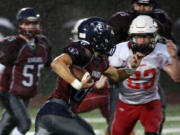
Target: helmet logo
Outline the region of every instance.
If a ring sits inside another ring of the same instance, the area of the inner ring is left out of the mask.
[[[94,29],[96,29],[94,30],[101,34],[103,30],[104,27],[103,26],[101,23],[98,23]]]
[[[105,39],[105,43],[108,44],[109,42],[109,40],[107,39]]]
[[[78,55],[79,53],[77,49],[73,47],[70,47],[69,46],[68,51],[75,55]]]

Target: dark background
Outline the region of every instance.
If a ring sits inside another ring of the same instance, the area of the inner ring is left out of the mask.
[[[98,16],[103,17],[107,19],[113,14],[118,11],[126,11],[131,8],[130,4],[130,0],[0,0],[0,17],[5,17],[9,19],[17,27],[16,20],[16,14],[19,9],[23,7],[32,7],[39,11],[40,14],[43,21],[44,34],[51,40],[53,48],[52,52],[53,58],[61,53],[62,48],[67,44],[71,35],[71,30],[72,26],[77,19],[93,16]],[[179,9],[180,4],[180,0],[159,0],[158,8],[165,10],[171,18],[176,27],[177,26],[176,22],[180,16]],[[40,94],[46,95],[52,91],[53,87],[55,87],[56,79],[56,75],[48,69],[45,69],[42,74],[39,90]],[[173,83],[169,77],[163,72],[161,82],[162,86],[166,89],[166,92],[172,91],[179,92],[180,84],[176,83]],[[179,33],[180,28],[175,27],[175,34],[176,38],[180,38]]]

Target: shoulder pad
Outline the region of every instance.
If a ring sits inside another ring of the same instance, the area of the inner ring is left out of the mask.
[[[116,15],[125,16],[129,16],[131,15],[127,12],[124,12],[120,11],[115,14]]]
[[[12,42],[16,40],[18,38],[15,36],[8,36],[4,38],[3,41]]]
[[[47,46],[51,46],[51,42],[50,41],[45,35],[41,34],[37,36],[37,39],[42,41],[46,43]]]
[[[89,45],[89,42],[82,40],[81,41],[80,39],[79,44],[85,46]]]
[[[74,40],[70,42],[69,45],[80,45],[84,46],[89,45],[89,42],[82,40]]]
[[[41,34],[36,37],[43,39],[47,39],[47,37],[45,35]]]
[[[161,9],[155,9],[153,13],[164,14],[165,14],[165,11]]]

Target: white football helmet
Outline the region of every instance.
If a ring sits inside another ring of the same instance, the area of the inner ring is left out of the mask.
[[[150,50],[154,49],[156,42],[157,44],[157,39],[158,33],[157,35],[158,26],[157,24],[152,17],[145,15],[139,15],[139,16],[135,18],[132,22],[130,26],[129,31],[130,40],[132,44],[132,50],[134,51],[138,51],[143,53]],[[136,43],[136,41],[134,37],[135,36],[137,35],[141,35],[143,36],[150,35],[152,37],[150,43],[147,45],[143,47],[145,48],[141,47],[138,47]]]
[[[157,24],[152,17],[145,15],[140,15],[134,19],[131,24],[129,29],[129,33],[130,35],[135,34],[152,34],[156,33],[158,29],[158,25]]]

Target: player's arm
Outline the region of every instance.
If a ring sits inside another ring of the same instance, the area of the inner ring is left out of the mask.
[[[163,68],[163,70],[169,74],[172,79],[176,82],[180,82],[180,60],[177,54],[177,48],[175,44],[170,40],[167,40],[166,43],[168,50],[169,53],[171,57],[172,63],[173,64],[168,65]]]
[[[52,62],[52,44],[50,40],[44,35],[41,34],[40,36],[42,40],[43,40],[46,47],[47,56],[47,60],[45,64],[45,67],[50,67],[50,63]]]
[[[11,40],[13,41],[5,40],[1,42],[0,43],[0,63],[4,65],[5,66],[13,65],[15,60],[16,60],[18,53],[19,52],[15,50],[18,50],[18,47],[13,43],[14,39]]]
[[[123,81],[123,80],[127,78],[131,75],[133,74],[136,69],[140,64],[141,61],[143,57],[143,54],[139,53],[135,53],[137,54],[134,54],[131,60],[130,66],[131,64],[131,66],[127,68],[120,68],[118,69],[111,66],[104,72],[104,76],[105,75],[109,78],[117,82]]]
[[[73,87],[78,90],[91,87],[93,84],[93,82],[87,82],[92,78],[89,76],[84,80],[80,81],[76,79],[70,71],[69,68],[70,65],[72,65],[72,60],[70,56],[66,53],[63,53],[63,54],[57,57],[52,61],[51,66],[52,68],[56,73]]]
[[[109,67],[104,73],[104,75],[113,80],[117,82],[118,82],[122,81],[128,77],[129,77],[129,76],[124,69],[117,69],[111,66],[109,66]]]

